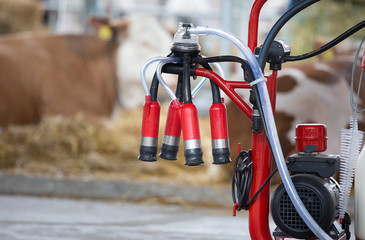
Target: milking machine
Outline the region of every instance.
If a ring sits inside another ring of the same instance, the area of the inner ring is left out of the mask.
[[[257,47],[258,18],[261,8],[267,0],[255,0],[250,16],[248,46],[232,34],[222,29],[205,26],[195,26],[190,23],[180,23],[176,32],[170,54],[166,57],[157,57],[150,60],[145,64],[141,72],[142,83],[146,94],[143,112],[140,153],[138,160],[150,162],[157,161],[160,108],[157,96],[159,84],[171,97],[159,158],[170,160],[177,160],[181,132],[183,139],[185,166],[195,166],[204,164],[197,109],[193,102],[193,98],[205,81],[209,78],[212,94],[212,104],[209,111],[211,129],[213,164],[231,164],[226,109],[221,93],[222,90],[242,111],[252,122],[252,145],[250,150],[240,151],[234,162],[234,169],[232,185],[232,196],[234,204],[234,212],[244,209],[249,211],[249,224],[251,239],[283,239],[288,238],[311,239],[350,239],[349,226],[352,220],[346,210],[349,193],[343,189],[351,187],[352,178],[347,174],[355,169],[352,158],[357,158],[358,154],[350,154],[359,151],[362,133],[358,133],[357,124],[352,116],[350,133],[345,133],[345,151],[350,153],[349,157],[324,153],[327,147],[326,125],[320,124],[299,124],[296,128],[296,144],[298,152],[285,160],[280,145],[274,119],[277,72],[286,61],[296,61],[315,56],[330,48],[364,27],[365,20],[315,51],[297,56],[290,56],[290,47],[284,42],[274,38],[288,20],[301,11],[320,0],[304,0],[290,9],[276,22],[262,45]],[[214,36],[225,39],[237,47],[243,58],[229,55],[210,57],[201,56],[198,38],[205,35]],[[219,62],[234,62],[241,65],[244,81],[233,81],[225,80]],[[274,191],[270,205],[272,217],[277,227],[272,234],[269,227],[269,180],[277,171],[281,175],[282,183]],[[175,93],[164,81],[162,73],[177,74],[177,81]],[[146,69],[154,62],[158,63],[150,88],[145,78]],[[235,89],[250,89],[250,103],[247,103],[236,93]],[[342,165],[341,171],[346,187],[338,183],[332,176],[337,173]],[[195,89],[191,91],[191,82],[196,76],[205,77]],[[265,77],[263,73],[266,63],[270,63],[271,75]],[[271,155],[276,163],[277,169],[271,173]],[[358,209],[364,209],[364,202],[357,201]],[[357,235],[358,239],[365,239],[363,235]],[[214,73],[212,66],[219,72]]]
[[[296,126],[296,146],[299,153],[288,157],[287,166],[292,175],[292,179],[297,192],[309,212],[322,229],[328,233],[332,239],[340,239],[344,232],[337,222],[335,221],[338,217],[339,199],[339,193],[340,189],[339,185],[332,176],[339,170],[340,160],[340,155],[333,155],[323,154],[327,147],[326,125],[321,124],[301,124]],[[274,236],[283,238],[289,236],[301,239],[315,238],[315,236],[306,225],[294,208],[283,185],[281,183],[274,192],[271,201],[271,211],[273,219],[278,227],[274,232]]]

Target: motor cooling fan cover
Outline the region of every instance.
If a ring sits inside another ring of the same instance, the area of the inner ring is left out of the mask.
[[[339,190],[338,186],[333,180],[320,178],[314,175],[302,174],[296,174],[292,179],[299,196],[309,212],[314,219],[325,231],[329,229],[338,214],[338,198]],[[274,192],[271,203],[271,208],[273,220],[281,231],[292,237],[302,239],[316,237],[301,218],[291,201],[282,183]]]

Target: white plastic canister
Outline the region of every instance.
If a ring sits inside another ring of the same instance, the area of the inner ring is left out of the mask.
[[[356,164],[355,175],[355,184],[354,188],[355,196],[355,231],[356,239],[359,240],[365,240],[365,173],[365,146],[364,146],[361,151],[359,157],[359,158]]]

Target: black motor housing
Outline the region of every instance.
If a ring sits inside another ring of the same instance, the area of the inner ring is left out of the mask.
[[[322,178],[328,178],[334,175],[339,170],[340,160],[340,155],[330,155],[319,153],[297,153],[299,154],[294,154],[289,157],[288,158],[287,166],[289,171],[293,174],[302,173],[313,174],[318,176]]]
[[[337,208],[339,203],[339,187],[336,181],[332,178],[328,178],[324,179],[312,174],[296,174],[292,179],[299,196],[307,209],[316,222],[326,231],[330,229],[331,226],[338,214]],[[311,238],[315,236],[307,226],[296,210],[289,197],[282,183],[275,191],[271,203],[271,210],[273,219],[280,230],[289,236],[296,238],[303,239]]]

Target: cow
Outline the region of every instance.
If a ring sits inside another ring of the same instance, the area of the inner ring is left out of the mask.
[[[118,55],[119,59],[117,67],[117,73],[121,80],[119,82],[119,100],[123,108],[130,109],[143,106],[144,92],[140,80],[140,71],[145,62],[151,58],[158,56],[166,56],[170,51],[173,41],[171,33],[160,25],[155,18],[148,17],[144,15],[138,15],[132,17],[129,22],[126,38],[118,49]],[[164,76],[164,80],[172,87],[176,84],[177,77],[171,76]],[[152,80],[156,65],[152,65],[147,72],[147,79]],[[159,98],[160,100],[164,100],[168,99],[167,94],[163,95],[163,91],[160,91]]]
[[[154,17],[141,16],[132,17],[127,20],[111,22],[105,19],[91,18],[90,23],[98,30],[109,28],[110,34],[93,34],[88,35],[31,33],[27,34],[0,36],[0,126],[7,126],[11,124],[36,124],[46,115],[53,115],[72,116],[80,112],[88,119],[95,123],[104,117],[110,117],[118,101],[125,107],[142,106],[144,99],[144,94],[140,82],[140,70],[145,61],[155,55],[167,55],[172,42],[172,37],[170,33],[162,28]],[[152,72],[147,78],[152,80]]]
[[[340,154],[340,142],[341,128],[348,128],[350,117],[352,111],[350,105],[350,83],[354,58],[353,54],[345,53],[341,54],[339,53],[329,60],[323,59],[318,61],[290,63],[284,64],[282,70],[278,72],[276,110],[275,115],[275,119],[280,141],[285,158],[297,152],[295,145],[295,128],[297,124],[304,123],[322,123],[327,125],[328,146],[326,153],[331,154]],[[232,159],[236,156],[238,142],[242,143],[242,149],[249,149],[251,142],[251,122],[232,102],[227,105],[229,133],[230,138]],[[358,114],[359,124],[359,130],[365,130],[365,121],[364,114]],[[360,107],[364,107],[365,92],[361,90],[360,95]],[[354,86],[358,86],[359,76],[359,63],[358,65],[354,80],[355,80]],[[230,173],[225,175],[231,175],[233,166],[229,166],[224,169]]]

